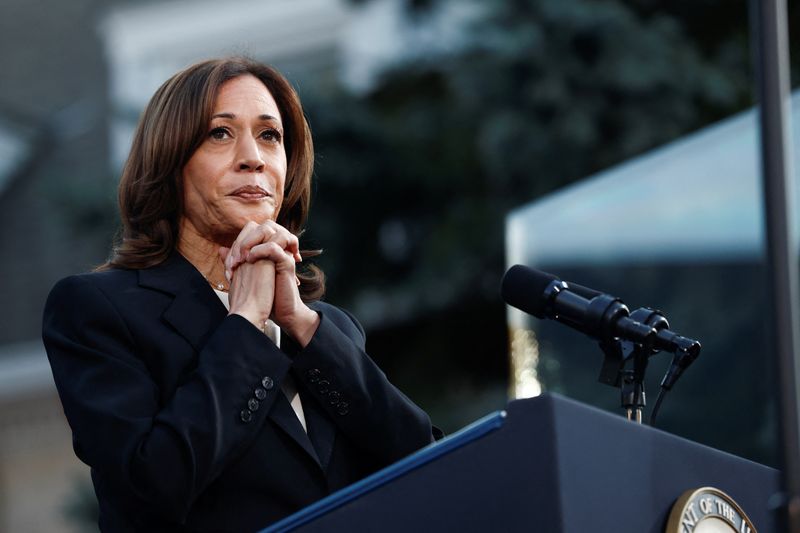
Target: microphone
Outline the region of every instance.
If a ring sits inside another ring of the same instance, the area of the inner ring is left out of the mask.
[[[614,336],[646,345],[654,351],[665,351],[682,355],[679,362],[675,360],[666,387],[671,387],[680,375],[699,355],[701,348],[700,342],[679,335],[669,330],[669,324],[661,312],[650,308],[639,308],[631,314],[620,299],[572,282],[565,282],[550,274],[521,265],[515,265],[505,274],[502,284],[502,296],[506,303],[540,319],[553,318],[590,336],[604,341],[609,329],[619,332]],[[602,308],[611,315],[605,319],[605,328],[597,328],[597,309]]]
[[[505,303],[541,319],[547,318],[556,320],[591,337],[601,341],[609,341],[616,338],[625,339],[652,349],[658,337],[658,331],[652,327],[629,318],[630,311],[619,298],[564,282],[555,276],[521,265],[515,265],[508,270],[503,278],[501,292]]]
[[[701,346],[698,341],[681,336],[669,330],[668,321],[659,310],[648,308],[640,308],[631,313],[620,299],[571,282],[564,282],[555,276],[521,265],[514,265],[503,276],[501,291],[503,299],[507,304],[542,319],[547,318],[554,319],[600,341],[605,357],[599,378],[601,382],[620,387],[622,392],[622,404],[627,410],[630,420],[635,409],[636,420],[640,422],[644,399],[643,379],[648,357],[660,351],[674,353],[671,365],[661,383],[661,388],[649,423],[654,425],[663,397],[699,355]],[[634,361],[633,370],[624,370],[625,360],[631,356]],[[624,346],[623,341],[635,346]]]
[[[699,356],[701,348],[700,342],[677,334],[669,330],[669,323],[660,311],[645,307],[636,310],[630,314],[631,318],[652,327],[657,330],[657,334],[654,351],[663,350],[674,354],[673,360],[661,383],[662,388],[670,390],[681,375]]]

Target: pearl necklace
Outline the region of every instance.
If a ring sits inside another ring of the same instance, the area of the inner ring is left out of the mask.
[[[206,281],[214,288],[217,290],[228,293],[229,289],[225,288],[225,287],[224,283],[220,282],[215,282],[211,281],[205,274],[203,276]]]

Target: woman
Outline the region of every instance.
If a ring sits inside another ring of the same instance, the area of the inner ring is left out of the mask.
[[[325,288],[322,272],[313,267],[295,271],[304,255],[297,242],[308,212],[313,158],[311,137],[296,93],[278,72],[245,58],[201,62],[173,76],[158,90],[143,113],[120,184],[122,237],[108,264],[96,272],[65,278],[52,289],[44,314],[43,337],[78,457],[90,466],[100,508],[100,528],[105,531],[254,531],[432,442],[433,430],[427,415],[395,388],[364,352],[364,331],[350,314],[318,300]]]

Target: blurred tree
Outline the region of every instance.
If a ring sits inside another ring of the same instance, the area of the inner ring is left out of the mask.
[[[427,388],[411,377],[414,368],[442,368],[445,372],[427,384],[428,395],[443,395],[442,379],[471,384],[470,393],[506,380],[506,336],[503,307],[496,292],[504,265],[504,216],[511,208],[742,109],[751,103],[746,3],[717,1],[660,3],[643,0],[487,0],[480,2],[432,0],[406,2],[407,51],[385,65],[371,88],[357,95],[331,81],[304,93],[318,149],[319,204],[315,206],[309,239],[327,248],[322,262],[330,278],[331,298],[354,307],[359,317],[372,327],[372,351],[388,369],[410,376],[405,388]],[[450,41],[428,50],[413,41],[447,23],[447,14],[457,11],[465,16],[451,17],[459,27],[447,31]],[[433,343],[428,334],[410,332],[400,340],[390,332],[394,324],[417,324],[430,334],[432,319],[457,313],[459,318],[440,325],[435,332],[442,341]],[[465,346],[454,340],[469,336]],[[453,424],[464,420],[455,414]]]
[[[682,21],[659,11],[642,15],[624,2],[587,0],[483,1],[482,12],[463,28],[463,39],[452,52],[402,58],[387,68],[372,90],[362,97],[331,90],[306,96],[318,147],[321,202],[313,216],[326,221],[325,228],[314,228],[314,234],[336,257],[330,272],[334,281],[342,271],[359,280],[357,292],[391,282],[399,294],[416,291],[416,304],[449,305],[453,298],[482,287],[481,277],[503,263],[502,223],[507,210],[537,196],[665,142],[742,108],[750,101],[750,79],[746,69],[734,68],[700,54],[697,44],[684,33]],[[743,66],[747,64],[747,49],[736,36],[716,50],[735,48]],[[345,284],[333,283],[350,300],[357,296]],[[410,11],[413,24],[425,24],[422,12]],[[432,289],[445,293],[445,298],[429,298]],[[332,197],[353,207],[324,202]],[[411,287],[397,287],[398,279]]]

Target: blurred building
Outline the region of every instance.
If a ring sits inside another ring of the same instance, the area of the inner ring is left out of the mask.
[[[705,444],[771,465],[777,462],[774,371],[764,316],[767,307],[763,210],[757,114],[752,109],[604,171],[513,211],[506,220],[507,264],[524,264],[555,274],[561,278],[621,297],[632,311],[641,305],[659,308],[666,314],[674,331],[703,342],[701,355],[665,400],[659,419],[663,428]],[[596,343],[564,326],[538,320],[509,308],[515,397],[530,396],[544,387],[619,413],[619,393],[597,382],[603,355]],[[652,405],[671,355],[652,356],[647,387]],[[800,96],[795,95],[791,119],[794,132],[800,127]],[[794,168],[798,168],[800,143],[795,137]]]
[[[345,0],[237,0],[229,2],[181,1],[78,0],[74,2],[7,0],[0,9],[0,69],[4,73],[0,91],[0,248],[5,259],[0,265],[0,297],[10,305],[0,322],[0,531],[29,532],[77,530],[67,515],[81,512],[81,492],[87,492],[88,469],[73,456],[69,429],[64,419],[40,338],[41,314],[45,299],[55,281],[72,273],[88,270],[105,260],[113,237],[116,182],[140,111],[160,83],[177,70],[203,58],[241,53],[274,64],[297,84],[310,83],[336,65],[343,33],[354,16]]]

